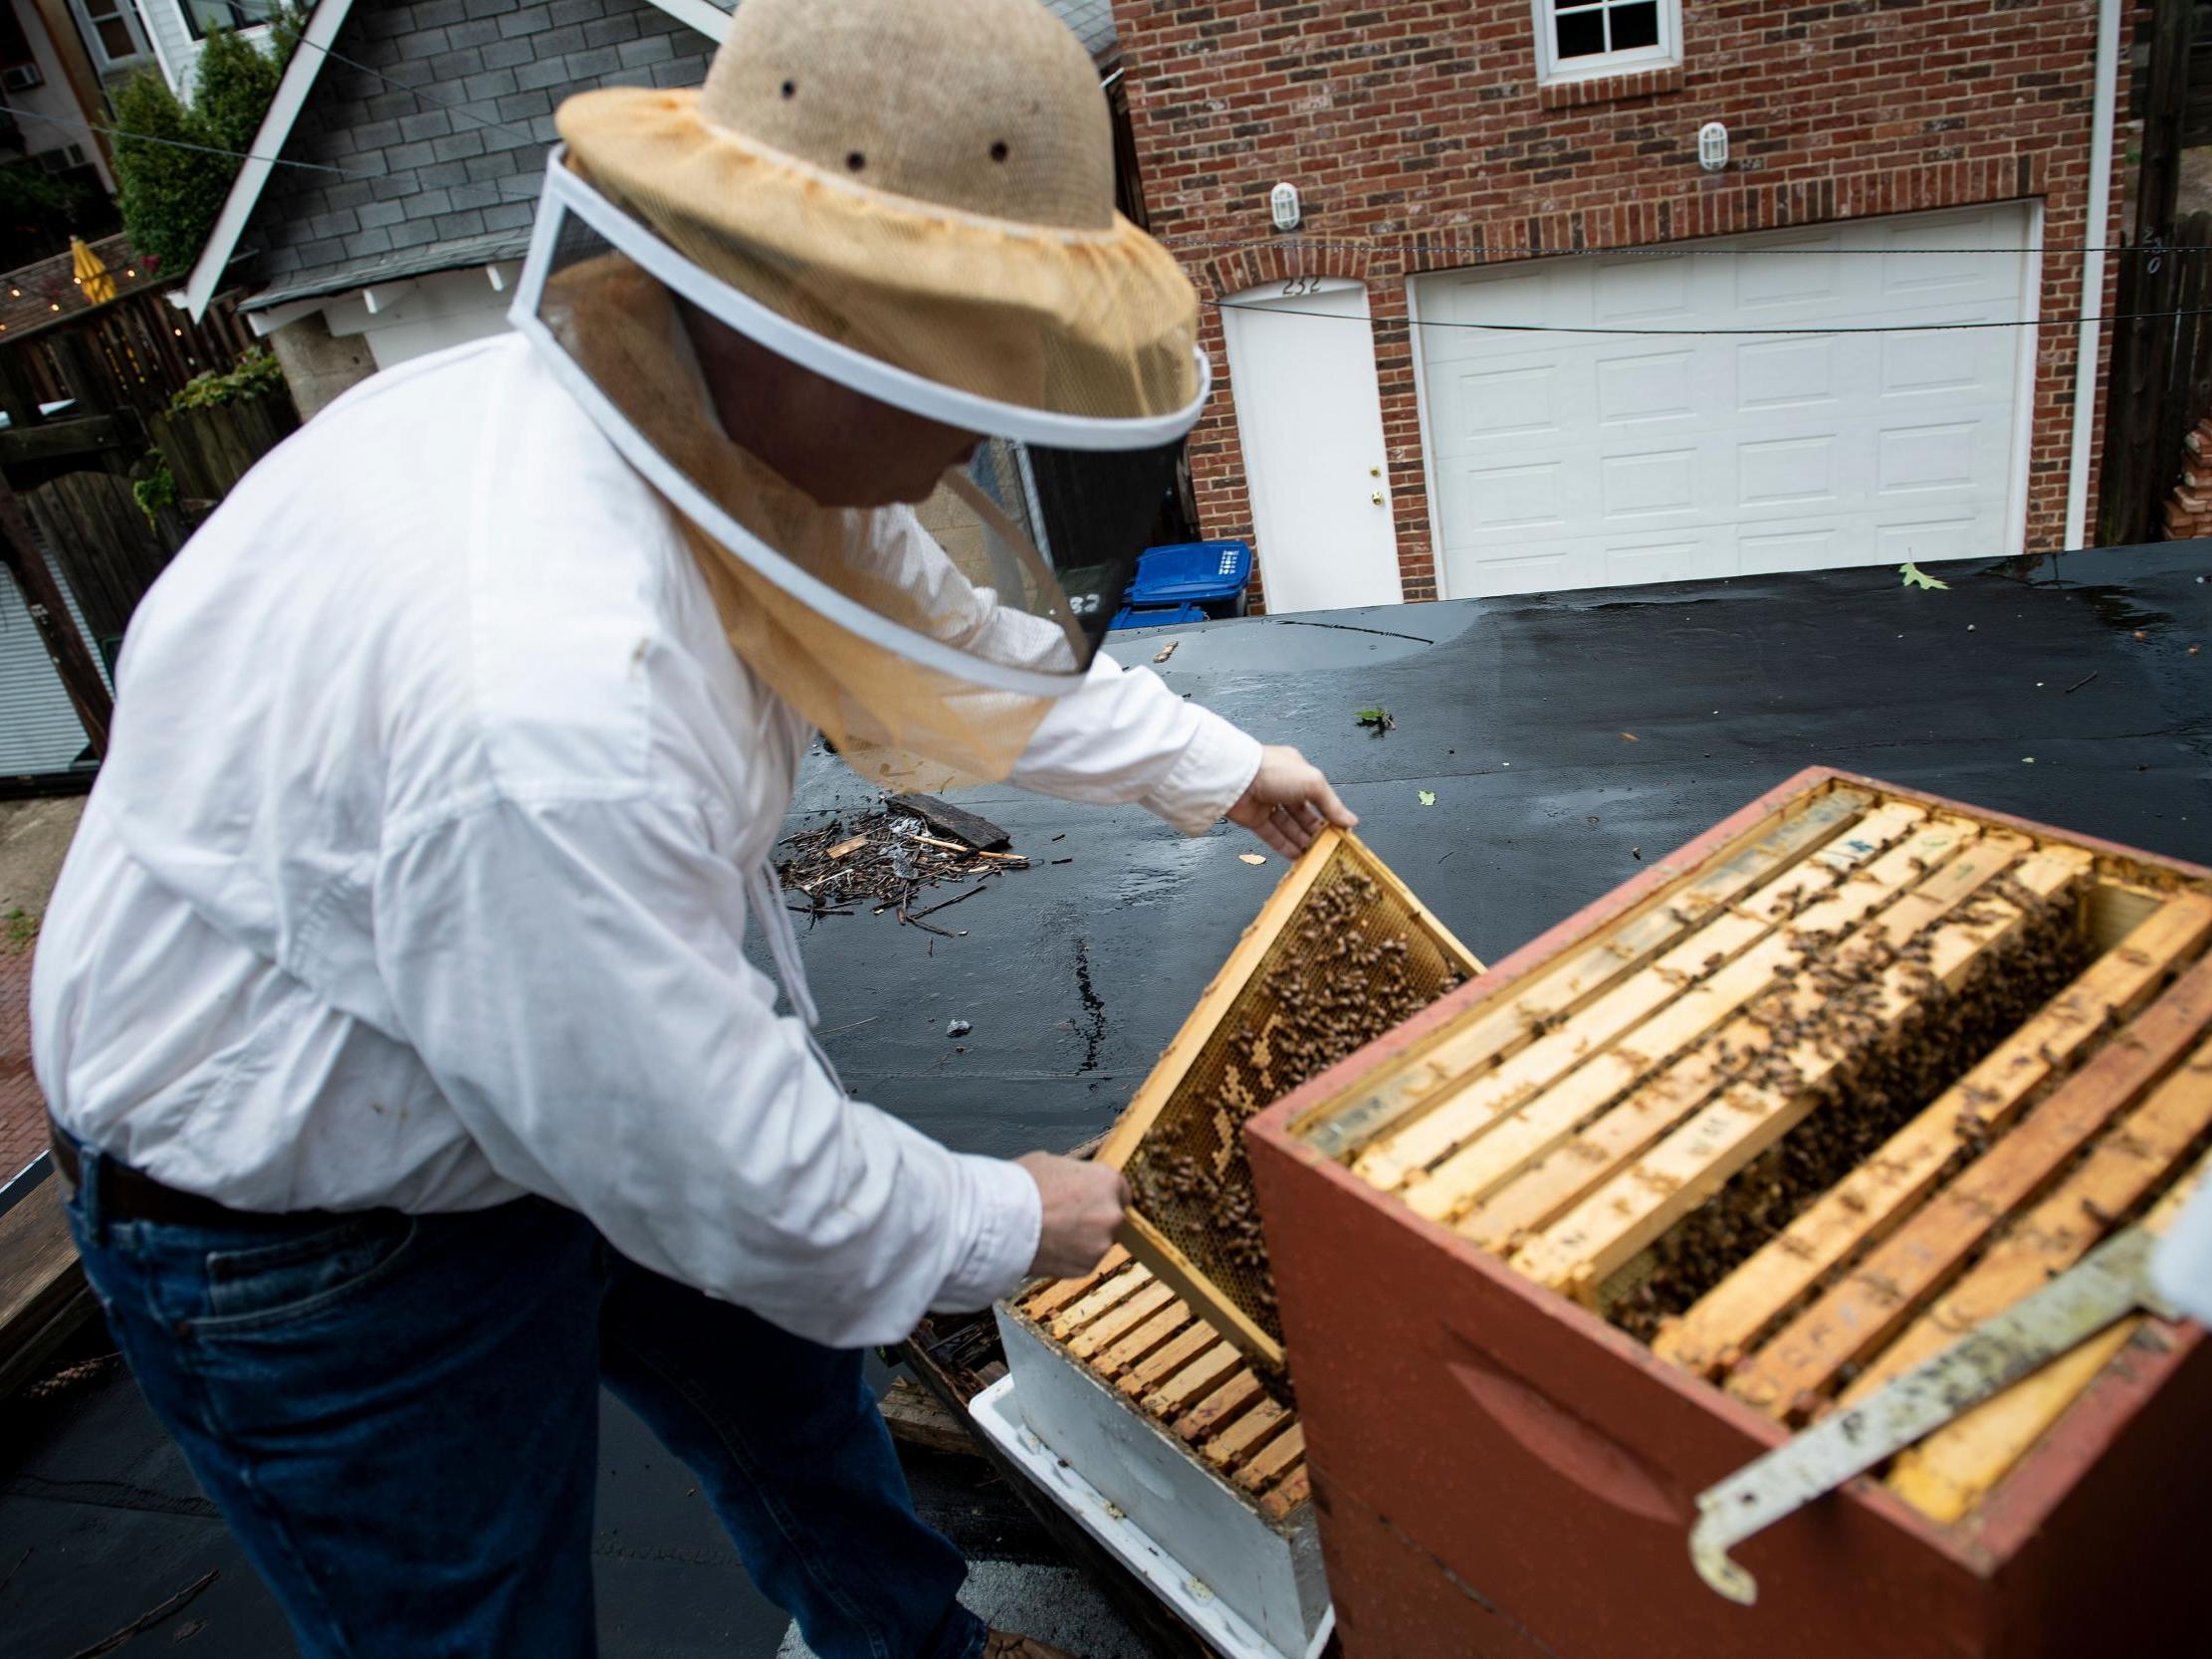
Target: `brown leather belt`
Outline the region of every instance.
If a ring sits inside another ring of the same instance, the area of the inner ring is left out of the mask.
[[[212,1199],[174,1189],[112,1159],[103,1158],[99,1164],[98,1211],[109,1221],[141,1221],[233,1231],[299,1231],[339,1222],[343,1218],[334,1212],[317,1210],[276,1213],[237,1211]],[[75,1144],[49,1115],[49,1141],[53,1159],[73,1189],[83,1185],[82,1165]]]

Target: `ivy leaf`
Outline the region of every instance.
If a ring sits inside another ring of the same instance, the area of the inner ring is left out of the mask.
[[[1437,796],[1435,792],[1425,789],[1418,792],[1420,804],[1425,807],[1430,807],[1435,805],[1437,801]]]
[[[1918,587],[1925,590],[1948,590],[1950,583],[1930,576],[1919,570],[1915,562],[1907,561],[1899,566],[1901,574],[1901,585]]]

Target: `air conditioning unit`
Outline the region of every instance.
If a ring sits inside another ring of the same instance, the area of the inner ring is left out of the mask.
[[[8,67],[0,72],[0,87],[10,92],[24,91],[36,88],[43,84],[43,75],[36,63],[25,63]]]

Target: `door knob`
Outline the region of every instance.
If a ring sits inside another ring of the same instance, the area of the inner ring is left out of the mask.
[[[1376,492],[1371,495],[1371,501],[1373,505],[1382,506],[1385,499],[1380,492]]]

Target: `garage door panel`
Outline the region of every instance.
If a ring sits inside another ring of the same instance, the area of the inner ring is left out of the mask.
[[[1462,468],[1456,476],[1460,488],[1449,493],[1445,508],[1447,536],[1470,544],[1505,532],[1524,539],[1527,531],[1559,528],[1567,522],[1563,495],[1565,464],[1557,460],[1533,464]]]
[[[1697,455],[1694,449],[1678,448],[1602,456],[1597,465],[1604,518],[1609,522],[1670,515],[1693,516],[1697,502]]]
[[[1843,544],[1841,527],[1833,523],[1825,525],[1801,525],[1769,533],[1745,533],[1738,536],[1738,568],[1753,571],[1798,571],[1826,569],[1857,562],[1848,556]]]
[[[1694,336],[1500,333],[1477,328],[1424,330],[1424,431],[1432,463],[1446,591],[1456,594],[1530,589],[1879,562],[1903,538],[1978,554],[2003,552],[2018,508],[2021,336],[2009,327],[1909,333],[1878,331],[1903,322],[2007,322],[2025,313],[2033,264],[2015,252],[2030,240],[2030,210],[2019,204],[1730,239],[1693,256],[1566,258],[1418,279],[1419,316],[1585,327],[1875,329],[1858,333]]]
[[[1838,499],[1837,476],[1839,440],[1834,433],[1813,436],[1742,443],[1737,450],[1737,502],[1740,507],[1832,508]]]
[[[1753,311],[1780,306],[1806,307],[1834,303],[1839,297],[1836,261],[1815,256],[1834,253],[1841,245],[1841,237],[1834,233],[1814,238],[1793,238],[1776,243],[1774,254],[1756,259],[1715,258],[1721,280],[1732,286],[1735,303],[1741,309]]]
[[[1696,415],[1693,371],[1694,353],[1684,347],[1614,355],[1597,361],[1595,385],[1597,419],[1603,425],[1618,426],[1663,419],[1693,419]]]
[[[1692,315],[1693,308],[1692,291],[1696,261],[1688,256],[1633,256],[1619,262],[1595,265],[1590,320],[1599,325],[1676,322]]]
[[[1895,522],[1880,526],[1876,538],[1877,557],[1868,562],[1883,564],[1971,557],[1982,551],[1977,521],[1968,515],[1954,518]]]
[[[1754,413],[1832,405],[1839,395],[1838,340],[1794,337],[1784,339],[1742,342],[1734,347],[1735,389],[1734,405],[1738,411]]]

